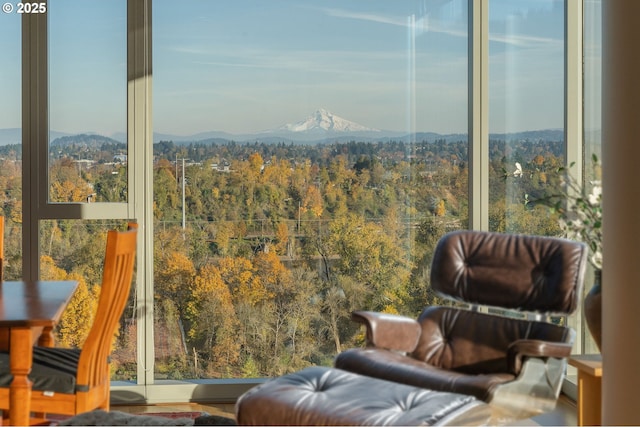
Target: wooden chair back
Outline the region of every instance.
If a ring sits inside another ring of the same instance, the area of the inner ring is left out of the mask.
[[[4,216],[0,216],[0,283],[4,281],[3,271],[4,259]],[[0,351],[8,351],[9,342],[10,330],[7,328],[0,328]]]
[[[3,272],[4,256],[4,216],[0,216],[0,281],[4,280]]]
[[[128,231],[120,231],[112,230],[108,232],[103,272],[103,277],[97,310],[92,327],[82,348],[78,365],[77,385],[92,388],[102,386],[108,387],[109,381],[108,357],[112,349],[113,341],[118,325],[130,293],[134,266],[136,249],[137,227],[130,227]]]

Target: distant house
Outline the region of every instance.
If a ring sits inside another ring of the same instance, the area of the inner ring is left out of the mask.
[[[116,154],[115,156],[114,154],[113,162],[116,163],[127,163],[127,155],[125,154]]]
[[[93,160],[85,159],[82,159],[78,160],[74,160],[74,163],[77,164],[79,169],[83,170],[87,170],[96,162]]]
[[[212,170],[220,172],[224,172],[228,173],[231,172],[230,165],[231,164],[227,161],[223,161],[222,163],[212,163],[211,166]]]

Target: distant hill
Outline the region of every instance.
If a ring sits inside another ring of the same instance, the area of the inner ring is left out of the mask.
[[[302,135],[282,134],[270,134],[264,133],[245,135],[236,135],[228,137],[216,137],[200,138],[203,134],[188,136],[173,136],[165,134],[160,137],[154,134],[154,143],[162,141],[171,141],[179,145],[195,143],[206,144],[214,143],[219,144],[229,143],[233,141],[237,143],[263,143],[267,144],[278,143],[290,143],[312,145],[319,144],[344,143],[353,141],[360,142],[382,142],[401,141],[406,143],[411,142],[421,142],[425,141],[431,143],[441,140],[446,142],[467,141],[468,137],[465,133],[443,134],[431,132],[419,132],[412,134],[388,131],[382,131],[374,135],[366,132],[347,132],[343,133],[331,132],[315,136],[307,133]],[[489,140],[516,141],[564,141],[564,130],[549,129],[545,130],[528,131],[511,133],[498,133],[489,135]]]
[[[121,142],[111,138],[94,134],[80,134],[78,135],[70,135],[57,138],[51,141],[50,146],[51,147],[59,146],[64,147],[72,145],[80,146],[93,149],[97,149],[106,144],[114,144],[112,145],[122,144]]]
[[[263,133],[239,135],[234,135],[222,132],[207,132],[185,136],[154,133],[154,144],[163,141],[171,141],[179,145],[195,143],[208,145],[213,144],[226,144],[232,141],[239,143],[252,143],[256,142],[268,144],[283,143],[305,144],[310,145],[332,143],[343,143],[352,141],[363,142],[381,142],[400,141],[404,142],[419,141],[434,142],[440,140],[447,142],[467,140],[467,135],[462,133],[450,134],[441,134],[430,132],[419,132],[413,135],[397,132],[382,132],[375,135],[365,133],[333,133],[312,137],[307,134],[301,139],[297,139],[295,135],[278,135]],[[114,134],[112,138],[94,134],[86,134],[72,135],[60,132],[51,132],[52,140],[51,145],[81,144],[92,147],[107,143],[125,143],[126,139],[125,134]],[[533,141],[562,141],[564,137],[564,131],[555,129],[550,129],[503,134],[490,134],[490,140],[516,141],[528,140]],[[20,129],[0,129],[0,146],[22,143]]]
[[[5,145],[17,144],[21,144],[22,138],[22,132],[20,128],[7,128],[5,129],[0,129],[0,146]],[[68,133],[54,131],[50,131],[50,139],[55,139],[64,136],[71,135]]]
[[[497,133],[488,135],[490,140],[521,141],[525,140],[536,141],[560,141],[564,140],[564,131],[561,129],[547,129],[545,130],[527,131],[511,133]]]
[[[92,146],[96,144],[111,143],[116,143],[123,142],[115,139],[95,134],[72,134],[64,132],[54,131],[50,131],[50,145],[80,144],[84,144],[88,146]],[[20,128],[9,128],[5,129],[0,129],[0,146],[16,144],[21,144],[22,140],[22,132]]]
[[[434,142],[442,139],[447,142],[456,141],[464,141],[468,139],[466,133],[440,134],[432,132],[419,132],[412,134],[406,132],[377,129],[365,126],[341,117],[323,108],[320,108],[302,120],[282,125],[274,129],[248,134],[232,134],[216,131],[205,132],[187,136],[154,133],[154,143],[162,141],[171,141],[177,144],[200,143],[221,143],[233,141],[240,143],[255,142],[268,144],[273,143],[291,143],[306,144],[341,143],[353,141],[364,142],[378,142],[399,141],[408,142],[421,141]],[[504,134],[491,134],[489,139],[512,141],[530,140],[561,141],[564,137],[564,132],[560,129],[528,131]]]
[[[465,141],[469,138],[465,133],[441,134],[430,132],[418,132],[411,134],[406,132],[385,130],[368,127],[341,117],[323,108],[320,108],[304,119],[259,132],[242,134],[232,134],[221,131],[211,131],[188,135],[176,135],[160,133],[153,133],[153,142],[170,141],[176,144],[189,144],[193,143],[210,144],[223,144],[233,141],[239,143],[263,143],[267,144],[280,143],[308,144],[343,143],[352,141],[363,142],[380,142],[399,141],[406,142]],[[52,145],[81,144],[91,147],[107,143],[126,143],[127,135],[122,132],[114,134],[110,137],[89,133],[77,135],[52,131],[50,137]],[[490,140],[517,141],[562,141],[564,137],[563,129],[546,129],[512,133],[490,134]],[[0,129],[0,145],[17,144],[21,141],[20,129]]]
[[[21,144],[21,128],[10,128],[8,129],[0,129],[0,145]]]

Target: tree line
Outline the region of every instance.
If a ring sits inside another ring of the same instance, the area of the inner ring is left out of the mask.
[[[435,243],[447,231],[466,227],[469,218],[467,141],[442,142],[339,143],[313,146],[290,144],[204,144],[176,145],[168,141],[154,145],[154,323],[157,378],[208,378],[276,376],[315,364],[329,364],[337,351],[363,343],[362,330],[349,319],[352,310],[364,309],[416,316],[425,305],[441,302],[429,287],[429,266]],[[492,141],[490,148],[490,226],[492,230],[558,235],[557,219],[544,207],[530,202],[558,189],[557,170],[564,162],[559,141]],[[86,336],[99,291],[104,232],[117,221],[43,221],[40,232],[41,270],[43,279],[74,278],[82,283],[57,331],[59,344],[78,347]],[[103,161],[83,169],[70,154],[53,160],[50,167],[50,199],[57,201],[86,201],[86,194],[94,194],[94,202],[126,201],[126,165]],[[0,171],[0,189],[5,217],[9,218],[5,240],[7,279],[20,276],[21,163],[5,154]],[[133,293],[113,351],[113,379],[136,379],[136,303]],[[105,159],[123,147],[106,144],[85,147],[82,157]],[[520,163],[524,174],[514,175],[515,162]],[[224,171],[213,166],[223,161],[230,166]],[[180,158],[191,158],[183,172]],[[183,230],[183,187],[185,224]]]

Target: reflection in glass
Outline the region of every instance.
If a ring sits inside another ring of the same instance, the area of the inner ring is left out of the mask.
[[[558,182],[557,168],[565,164],[564,124],[564,2],[556,0],[514,2],[495,0],[489,2],[489,117],[490,197],[489,228],[494,231],[555,235],[559,233],[557,220],[540,201],[554,191]]]
[[[584,104],[584,163],[585,182],[601,179],[601,176],[597,176],[598,171],[591,167],[591,161],[593,154],[601,160],[602,144],[602,124],[601,120],[602,110],[601,93],[602,87],[602,0],[586,0],[584,4]],[[584,333],[584,347],[583,352],[587,354],[598,353],[599,351],[590,333]],[[592,272],[589,272],[586,291],[588,291],[594,282]]]
[[[589,0],[584,2],[584,117],[585,159],[587,163],[593,154],[600,158],[602,142],[601,132],[602,128],[601,118],[602,74],[602,0]],[[590,169],[585,167],[585,173],[589,173]],[[593,179],[592,176],[587,175],[586,179]]]

